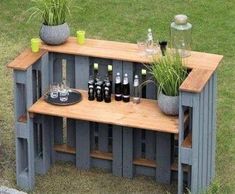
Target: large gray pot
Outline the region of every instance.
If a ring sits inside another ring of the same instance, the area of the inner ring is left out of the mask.
[[[165,95],[161,92],[160,91],[158,98],[158,104],[162,112],[168,115],[178,115],[179,113],[179,96],[167,96]]]
[[[67,23],[63,23],[65,24],[54,26],[48,26],[43,24],[39,33],[41,40],[47,44],[52,45],[58,45],[63,44],[67,40],[70,35],[70,31],[69,27]]]

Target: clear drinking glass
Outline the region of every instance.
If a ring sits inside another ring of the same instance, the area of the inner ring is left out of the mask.
[[[144,56],[146,53],[145,54],[146,48],[146,41],[144,40],[138,40],[137,43],[138,48],[140,55]]]
[[[61,102],[65,102],[68,101],[69,92],[68,88],[67,88],[65,83],[63,83],[60,85],[59,92],[59,98]]]
[[[50,97],[54,99],[57,98],[58,98],[59,86],[57,83],[53,83],[55,84],[51,84],[50,87]]]

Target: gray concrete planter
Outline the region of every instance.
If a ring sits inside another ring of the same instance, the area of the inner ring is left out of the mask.
[[[41,28],[39,33],[41,40],[47,44],[52,45],[58,45],[63,44],[67,40],[70,35],[70,31],[69,27],[67,23],[63,23],[65,24],[54,26],[48,26],[43,24]]]
[[[167,96],[165,95],[161,92],[160,91],[158,98],[158,103],[159,107],[163,113],[167,114],[168,115],[178,115],[179,113],[179,96]]]

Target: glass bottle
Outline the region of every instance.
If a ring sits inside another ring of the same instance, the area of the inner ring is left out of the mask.
[[[127,73],[124,75],[123,82],[123,92],[122,99],[123,97],[123,102],[129,102],[130,100],[130,87],[128,78],[128,74]]]
[[[154,50],[154,43],[152,31],[151,29],[148,29],[147,39],[146,44],[146,52],[150,54],[152,54]]]
[[[95,98],[95,85],[94,81],[93,76],[90,76],[88,83],[88,99],[89,101],[93,101]]]
[[[119,71],[116,75],[115,82],[115,100],[117,101],[121,101],[122,99],[122,86],[121,79]]]
[[[192,39],[191,41],[192,31],[192,25],[187,21],[188,19],[189,18],[185,15],[176,15],[174,18],[174,22],[171,23],[171,40],[172,48],[175,48],[178,53],[179,53],[181,57],[186,57],[190,56],[191,52],[191,45]]]
[[[133,99],[133,103],[137,104],[140,103],[140,99],[139,84],[139,79],[138,75],[135,75],[134,80],[133,88],[134,92]]]

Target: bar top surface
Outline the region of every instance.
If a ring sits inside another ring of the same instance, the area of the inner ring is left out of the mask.
[[[89,121],[97,122],[128,127],[135,128],[145,129],[149,130],[169,133],[178,134],[178,117],[172,116],[167,116],[161,112],[157,104],[156,100],[141,99],[141,103],[135,105],[133,102],[125,103],[121,101],[115,101],[113,98],[111,103],[100,102],[92,101],[88,101],[87,92],[85,91],[80,91],[82,94],[82,101],[74,105],[68,106],[58,106],[52,105],[43,100],[43,98],[40,99],[28,109],[29,113],[33,113],[38,114],[55,116],[68,118]]]
[[[8,63],[8,67],[17,70],[25,70],[38,60],[43,55],[48,52],[51,52],[84,56],[126,61],[134,62],[144,64],[148,64],[152,62],[156,58],[160,57],[160,55],[152,56],[144,56],[140,54],[137,44],[117,42],[113,41],[99,40],[91,39],[87,39],[84,45],[78,45],[75,37],[70,37],[66,43],[62,45],[57,46],[53,46],[42,44],[40,53],[32,53],[30,49],[28,49],[25,51],[9,64]],[[185,80],[185,84],[180,87],[180,90],[190,92],[200,92],[213,73],[217,68],[221,61],[224,56],[220,55],[192,51],[191,56],[183,59],[186,67],[192,70],[191,76]],[[198,78],[203,77],[203,80]]]

